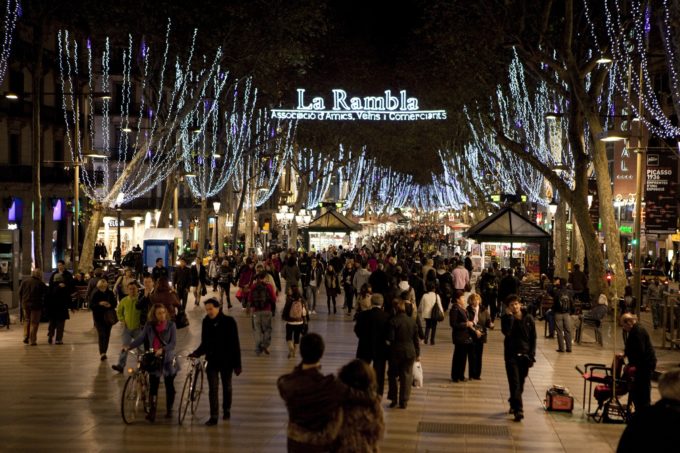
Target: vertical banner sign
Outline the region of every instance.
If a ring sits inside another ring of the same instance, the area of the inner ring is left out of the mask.
[[[631,149],[626,147],[624,142],[615,142],[608,145],[613,147],[613,175],[614,179],[613,190],[613,194],[615,198],[619,194],[622,198],[626,199],[636,192],[636,172],[637,166],[636,155]]]
[[[672,234],[676,232],[678,211],[677,170],[677,157],[669,150],[648,151],[647,156],[645,197],[645,229],[646,233],[665,234]]]

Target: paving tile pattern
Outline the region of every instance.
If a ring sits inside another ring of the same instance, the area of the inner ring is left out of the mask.
[[[211,452],[218,451],[285,452],[287,413],[275,387],[276,378],[292,368],[296,361],[287,358],[284,326],[280,318],[282,304],[280,300],[274,327],[271,356],[255,356],[250,318],[238,307],[229,312],[238,322],[243,354],[243,374],[234,378],[234,396],[231,420],[210,428],[203,425],[209,414],[207,393],[201,400],[196,417],[189,415],[181,427],[175,419],[163,420],[164,395],[162,386],[159,397],[159,419],[153,426],[143,421],[126,427],[120,416],[120,397],[125,378],[112,371],[120,346],[120,326],[114,327],[107,361],[99,361],[96,335],[89,311],[76,312],[67,323],[63,345],[47,345],[45,323],[40,326],[38,347],[22,345],[21,326],[13,324],[9,330],[0,328],[0,452]],[[421,345],[425,386],[414,390],[407,409],[389,409],[384,402],[386,431],[381,447],[382,452],[553,452],[614,451],[624,426],[598,424],[587,420],[582,410],[582,381],[574,366],[590,362],[610,363],[613,355],[611,321],[604,328],[605,347],[590,343],[575,345],[571,354],[557,353],[555,340],[542,338],[543,326],[539,323],[537,363],[530,371],[524,393],[525,421],[515,424],[508,413],[508,392],[502,353],[502,335],[498,329],[491,331],[485,348],[482,380],[455,384],[449,380],[452,351],[450,328],[444,322],[439,325],[436,345]],[[323,372],[334,372],[354,357],[356,346],[352,318],[342,313],[328,315],[321,303],[321,312],[313,317],[310,329],[324,335],[327,347],[323,362]],[[572,414],[546,412],[542,406],[546,391],[553,383],[569,387],[577,401]],[[194,349],[200,339],[200,322],[205,312],[190,301],[188,313],[192,325],[178,333],[178,353],[185,355]],[[678,352],[659,351],[660,361],[680,362]],[[179,396],[187,368],[186,364],[175,381]],[[584,340],[593,342],[592,332],[584,332]],[[659,394],[653,389],[653,401]]]

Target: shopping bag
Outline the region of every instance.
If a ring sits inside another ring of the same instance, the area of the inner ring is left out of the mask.
[[[419,388],[423,387],[423,372],[422,365],[420,361],[415,361],[413,367],[413,386],[417,388]]]

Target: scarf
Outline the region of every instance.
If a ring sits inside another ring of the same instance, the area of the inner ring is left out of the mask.
[[[163,321],[154,326],[154,330],[156,334],[153,339],[152,345],[152,349],[157,350],[163,347],[163,344],[160,339],[163,333],[167,327],[167,321]]]

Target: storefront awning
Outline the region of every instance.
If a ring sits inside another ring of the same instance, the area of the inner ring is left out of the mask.
[[[328,210],[315,219],[311,221],[307,228],[308,232],[346,232],[359,231],[362,227],[336,211],[332,210]]]
[[[171,241],[178,238],[181,239],[182,237],[182,233],[180,229],[174,228],[149,228],[144,231],[144,240],[167,240]]]
[[[498,212],[483,220],[466,231],[463,235],[479,242],[536,242],[550,239],[551,235],[533,222],[510,207],[505,207]]]

